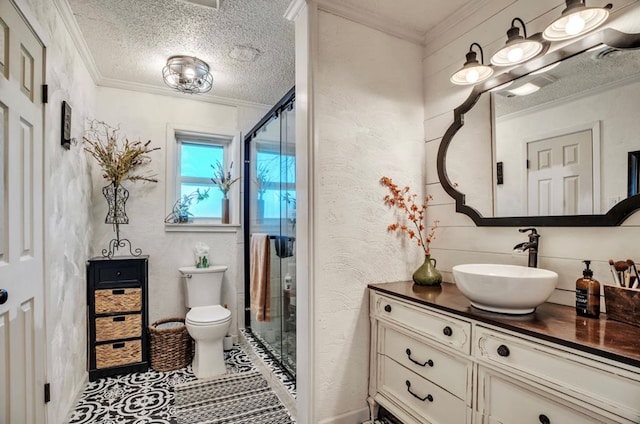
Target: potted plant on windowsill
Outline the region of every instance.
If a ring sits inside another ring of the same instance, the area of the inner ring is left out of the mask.
[[[209,189],[201,191],[199,188],[197,190],[187,195],[182,195],[174,204],[172,210],[165,219],[165,223],[185,223],[189,222],[189,217],[194,215],[189,210],[190,207],[209,197]]]

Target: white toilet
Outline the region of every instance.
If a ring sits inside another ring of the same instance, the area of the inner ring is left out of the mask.
[[[230,326],[232,313],[221,305],[222,282],[227,266],[212,266],[207,268],[185,267],[178,268],[185,283],[185,304],[189,309],[185,321],[187,330],[195,342],[195,353],[192,365],[195,376],[200,379],[226,373],[223,350],[223,340]]]

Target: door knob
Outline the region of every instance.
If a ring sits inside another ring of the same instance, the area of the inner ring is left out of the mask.
[[[0,304],[4,304],[8,299],[8,292],[4,289],[0,289]]]

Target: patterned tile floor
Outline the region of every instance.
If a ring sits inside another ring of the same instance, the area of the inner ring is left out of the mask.
[[[174,386],[195,379],[190,366],[178,370],[169,372],[158,372],[153,370],[143,373],[136,373],[100,379],[89,383],[86,388],[71,415],[70,424],[90,423],[95,424],[142,424],[146,423],[161,424],[177,424],[174,415]],[[241,346],[235,345],[233,349],[225,353],[225,360],[228,373],[237,373],[257,369]]]

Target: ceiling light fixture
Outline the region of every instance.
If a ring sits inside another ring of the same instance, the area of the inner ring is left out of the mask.
[[[611,2],[603,7],[587,7],[584,0],[566,0],[566,7],[561,14],[561,16],[551,23],[543,32],[543,37],[550,41],[557,41],[570,39],[586,33],[596,28],[606,21],[609,15],[609,11],[612,7]]]
[[[493,69],[489,66],[484,64],[483,52],[482,48],[479,44],[474,42],[470,46],[469,51],[466,55],[466,61],[461,69],[457,71],[451,76],[450,80],[453,84],[460,85],[469,85],[481,82],[489,78],[493,73]],[[473,49],[476,45],[480,52],[481,62],[479,63],[476,58],[477,56]]]
[[[519,18],[514,18],[511,23],[511,27],[507,32],[508,39],[504,47],[494,54],[491,59],[491,63],[496,66],[508,66],[522,63],[531,59],[538,55],[544,47],[540,41],[528,39],[524,22]],[[523,31],[524,37],[520,35],[520,29],[515,26],[516,22],[520,23]]]
[[[209,71],[209,65],[202,60],[192,56],[172,56],[167,61],[167,63],[162,72],[165,83],[170,87],[184,93],[193,94],[198,94],[205,93],[211,90],[213,79],[212,75]]]

